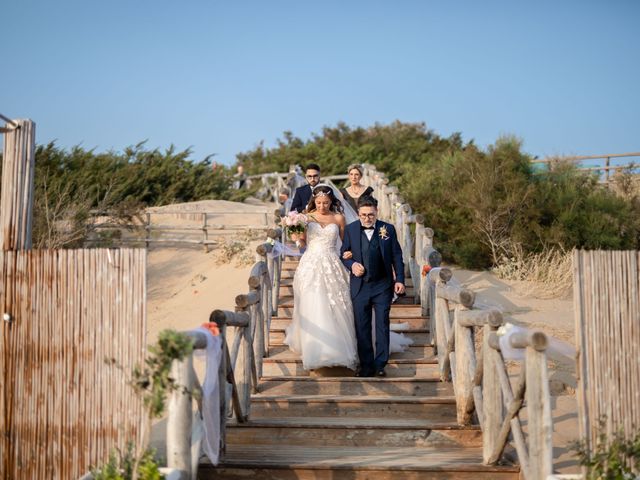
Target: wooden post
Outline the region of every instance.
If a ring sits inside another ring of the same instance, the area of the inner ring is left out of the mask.
[[[437,296],[436,301],[435,313],[436,317],[436,341],[438,361],[440,372],[440,377],[442,381],[446,381],[450,380],[449,362],[447,345],[448,343],[448,333],[450,329],[449,324],[449,308],[448,301],[444,298]]]
[[[265,341],[264,330],[264,308],[266,305],[265,296],[268,292],[265,291],[262,281],[259,287],[259,292],[261,299],[259,303],[253,307],[254,309],[255,325],[252,332],[253,338],[253,355],[255,363],[256,377],[256,382],[253,389],[254,393],[257,392],[257,378],[261,378],[262,374]]]
[[[274,265],[273,257],[269,257],[267,264],[268,272],[263,277],[263,282],[261,288],[263,293],[262,302],[262,313],[263,321],[261,337],[262,346],[261,357],[269,357],[269,344],[268,339],[270,328],[273,308],[272,305],[272,295],[273,283],[272,276]],[[262,376],[262,358],[260,358],[260,370],[259,375]]]
[[[430,247],[434,246],[433,245],[433,241],[434,233],[433,229],[429,228],[430,227],[425,227],[425,240],[423,246],[423,248]]]
[[[529,422],[528,426],[530,474],[532,479],[546,479],[553,471],[552,419],[551,414],[549,384],[546,355],[544,350],[540,351],[531,346],[527,346],[525,355],[526,369],[526,400]]]
[[[249,418],[250,399],[252,383],[252,358],[253,349],[251,331],[253,325],[255,321],[252,314],[250,307],[258,302],[258,293],[254,291],[246,295],[239,295],[236,299],[236,311],[249,314],[249,323],[247,327],[239,329],[235,334],[240,336],[240,341],[237,360],[235,365],[234,374],[243,417],[238,421],[245,421]]]
[[[405,267],[413,277],[415,273],[412,269],[413,245],[414,243],[412,238],[410,225],[411,209],[407,203],[400,207],[402,211],[401,224],[400,223],[403,233],[402,237],[403,239],[402,247],[403,251],[403,256]]]
[[[415,239],[414,252],[414,260],[417,265],[418,274],[418,278],[414,280],[414,297],[416,302],[420,301],[422,309],[422,315],[425,316],[428,314],[428,298],[423,291],[428,289],[428,279],[422,277],[422,270],[424,263],[422,252],[422,249],[424,237],[424,218],[420,215],[416,215]]]
[[[202,216],[203,241],[204,249],[205,253],[209,252],[208,236],[207,219],[207,213],[203,211]]]
[[[151,214],[148,212],[146,212],[145,217],[146,217],[145,236],[145,245],[148,250],[150,244],[151,224]]]
[[[238,394],[242,408],[243,415],[245,420],[249,418],[249,410],[252,380],[251,364],[252,362],[252,351],[253,347],[251,343],[250,328],[251,330],[251,322],[249,327],[241,329],[237,334],[241,337],[239,353],[234,373],[237,384]]]
[[[172,361],[171,375],[179,387],[171,393],[168,406],[169,415],[167,423],[167,465],[180,471],[180,480],[191,480],[191,442],[192,420],[192,404],[193,378],[191,374],[193,367],[192,355],[188,355],[183,361]]]
[[[228,403],[227,394],[228,389],[227,374],[229,367],[227,360],[229,356],[226,338],[226,317],[220,316],[216,319],[212,311],[209,321],[217,323],[220,333],[222,353],[220,362],[220,366],[218,374],[218,379],[220,403],[219,413],[220,423],[220,455],[219,460],[222,461],[226,447],[226,429],[227,407]]]
[[[226,366],[226,370],[224,372],[225,380],[221,385],[229,383],[230,389],[225,388],[225,404],[235,412],[238,422],[246,422],[247,416],[243,408],[239,393],[238,387],[240,380],[236,381],[234,373],[234,365],[237,361],[238,354],[243,338],[243,332],[247,330],[250,325],[250,318],[248,313],[244,311],[251,302],[256,303],[256,295],[239,295],[236,299],[236,305],[244,305],[245,307],[236,307],[240,312],[233,312],[218,310],[213,310],[209,320],[221,325],[223,321],[226,326],[232,326],[237,327],[235,333],[234,344],[230,353],[225,339],[224,357],[223,362]],[[242,370],[238,369],[244,375],[245,371],[244,368]],[[226,409],[223,418],[226,418]]]
[[[465,326],[459,320],[459,313],[466,308],[458,304],[455,310],[454,322],[456,365],[456,377],[455,391],[457,410],[457,421],[459,425],[468,425],[471,421],[471,415],[473,411],[473,381],[475,376],[476,364],[473,327]]]
[[[483,329],[483,386],[482,390],[483,394],[483,459],[485,463],[489,462],[497,444],[502,421],[503,403],[501,389],[498,376],[496,370],[498,362],[501,362],[500,353],[494,349],[489,344],[489,336],[497,329],[487,324]]]
[[[12,120],[11,127],[7,126],[5,130],[0,209],[0,249],[5,250],[27,250],[32,248],[32,228],[35,162],[35,123],[30,120]]]

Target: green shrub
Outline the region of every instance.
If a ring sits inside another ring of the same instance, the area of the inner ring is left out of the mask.
[[[143,403],[145,415],[142,424],[142,430],[139,444],[129,443],[125,452],[115,451],[111,452],[109,459],[105,465],[90,469],[94,479],[109,480],[158,480],[164,477],[160,474],[154,452],[148,448],[148,440],[150,435],[151,421],[155,418],[160,418],[165,410],[167,394],[184,387],[176,383],[170,375],[172,361],[181,361],[193,351],[193,344],[189,337],[174,330],[166,329],[159,333],[157,343],[148,348],[149,353],[145,359],[144,366],[136,366],[131,373],[130,384]],[[122,370],[122,366],[118,365],[114,358],[107,358],[106,363]]]
[[[377,124],[368,128],[351,128],[341,122],[336,127],[326,127],[305,141],[287,132],[275,148],[267,149],[262,145],[253,150],[237,155],[249,173],[287,171],[291,164],[305,165],[311,161],[320,164],[324,175],[345,173],[348,165],[355,162],[373,164],[396,184],[415,212],[425,215],[426,222],[435,232],[435,244],[447,261],[471,268],[486,268],[496,265],[503,256],[510,257],[518,247],[527,255],[555,249],[568,250],[575,248],[602,249],[636,249],[640,247],[640,202],[637,195],[619,195],[598,185],[596,176],[582,174],[573,166],[561,162],[550,170],[533,172],[530,156],[522,152],[521,140],[511,136],[502,137],[484,151],[471,142],[465,144],[458,133],[442,138],[421,124],[394,122],[388,125]]]
[[[611,438],[606,434],[605,421],[601,420],[597,435],[596,443],[594,448],[589,448],[588,443],[584,441],[575,442],[569,446],[577,455],[581,466],[587,467],[587,479],[592,480],[635,480],[640,472],[640,430],[631,436],[625,436],[624,430],[618,430]]]
[[[143,143],[128,148],[122,153],[111,152],[99,153],[76,146],[68,151],[51,144],[37,146],[34,190],[33,245],[38,248],[80,247],[92,230],[91,213],[97,211],[110,215],[116,221],[127,221],[144,207],[208,199],[225,199],[230,198],[231,170],[219,165],[214,170],[209,157],[198,163],[189,160],[190,150],[178,152],[173,146],[163,152],[157,150],[146,150]]]

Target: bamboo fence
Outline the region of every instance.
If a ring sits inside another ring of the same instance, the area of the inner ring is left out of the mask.
[[[105,461],[112,448],[124,449],[129,441],[136,441],[142,417],[142,405],[127,383],[134,364],[143,364],[146,326],[145,287],[146,266],[145,251],[129,249],[115,250],[96,249],[92,250],[28,251],[0,251],[1,284],[0,295],[3,317],[0,327],[0,371],[3,375],[0,402],[0,479],[77,479],[91,467]],[[106,358],[113,359],[121,369],[105,362]]]
[[[605,432],[608,437],[622,429],[629,440],[640,428],[640,253],[636,251],[574,251],[574,296],[576,337],[578,341],[578,366],[579,382],[577,391],[581,437],[594,447],[600,420],[605,417]]]

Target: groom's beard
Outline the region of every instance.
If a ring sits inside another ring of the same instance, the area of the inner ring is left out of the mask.
[[[368,222],[361,221],[361,226],[365,228],[370,228],[375,227],[375,226],[377,219],[374,219],[369,225]]]

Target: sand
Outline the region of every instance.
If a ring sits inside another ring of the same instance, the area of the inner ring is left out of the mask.
[[[245,251],[228,261],[222,261],[224,247],[207,253],[199,248],[151,248],[148,255],[148,341],[153,343],[159,331],[166,328],[189,330],[207,321],[213,309],[233,310],[236,295],[248,292],[247,280],[255,255],[255,247],[261,240],[250,240],[240,235],[225,238],[226,242],[241,241],[246,244]],[[477,303],[501,309],[508,322],[540,330],[554,337],[573,344],[574,318],[572,298],[543,300],[520,295],[514,283],[501,280],[490,272],[469,271],[452,267],[456,281],[477,293]],[[577,438],[577,406],[573,392],[576,384],[573,361],[552,361],[550,365],[550,377],[552,381],[552,404],[554,420],[554,449],[555,467],[560,473],[578,472],[576,461],[567,449],[567,443]],[[275,204],[244,204],[221,201],[209,201],[179,206],[180,211],[205,208],[222,212],[243,211],[242,224],[259,225],[264,222],[265,215],[275,209]],[[175,210],[175,205],[164,208]]]

